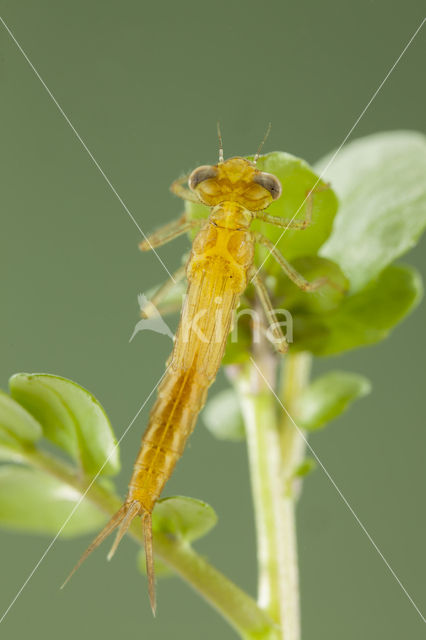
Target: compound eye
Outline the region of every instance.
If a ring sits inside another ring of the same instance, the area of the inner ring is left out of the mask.
[[[268,191],[274,200],[278,199],[280,197],[282,189],[280,181],[273,175],[268,173],[262,172],[254,176],[253,181],[260,185]]]
[[[211,179],[216,177],[218,173],[217,167],[211,166],[205,165],[207,166],[201,166],[194,170],[191,174],[188,181],[189,189],[194,190],[202,182],[208,179]]]

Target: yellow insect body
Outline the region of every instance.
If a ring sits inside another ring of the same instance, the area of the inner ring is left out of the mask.
[[[215,211],[215,219],[219,220],[223,216],[226,227],[210,220],[195,238],[191,256],[187,266],[188,290],[184,305],[173,351],[166,373],[159,387],[157,400],[151,412],[149,421],[129,486],[127,502],[138,501],[144,511],[151,511],[183,450],[187,439],[194,427],[199,413],[204,404],[208,388],[214,380],[222,359],[227,338],[231,328],[232,315],[247,284],[247,272],[253,261],[253,242],[249,233],[234,226],[229,210],[237,207],[232,202],[229,207],[220,204],[221,211]]]
[[[158,397],[151,411],[148,424],[134,468],[125,502],[83,555],[74,572],[91,551],[99,545],[115,528],[119,527],[116,539],[109,555],[111,557],[131,522],[138,515],[142,517],[151,606],[155,612],[155,599],[151,515],[165,485],[182,453],[206,399],[208,389],[216,377],[222,359],[234,312],[246,287],[253,264],[255,241],[262,241],[249,230],[252,220],[260,215],[269,204],[280,195],[281,187],[276,177],[256,170],[255,163],[236,157],[210,167],[198,167],[189,178],[190,191],[177,187],[176,192],[184,197],[194,197],[211,208],[210,216],[195,237],[186,270],[188,287],[174,346],[165,375],[158,389]],[[158,245],[187,230],[193,224],[181,219],[176,225],[168,225],[164,237],[160,238],[161,232],[142,243],[141,249],[153,248],[151,243]],[[282,226],[290,222],[268,216],[268,222]],[[300,286],[309,284],[296,274],[303,281]],[[296,228],[303,228],[298,221]],[[272,307],[264,309],[270,313]]]

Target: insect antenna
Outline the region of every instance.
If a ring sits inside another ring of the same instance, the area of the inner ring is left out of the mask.
[[[220,127],[220,123],[218,120],[217,125],[217,131],[219,142],[219,164],[223,163],[224,161],[223,143],[221,131]]]
[[[263,146],[265,143],[270,133],[272,125],[270,121],[263,139],[260,144],[258,149],[254,157],[253,161],[253,165],[256,165],[258,159]]]
[[[109,521],[104,528],[93,541],[85,551],[60,588],[63,589],[74,574],[91,553],[99,546],[126,517],[126,506],[124,504]]]

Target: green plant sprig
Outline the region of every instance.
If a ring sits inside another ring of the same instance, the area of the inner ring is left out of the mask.
[[[252,348],[251,327],[246,318],[239,323],[238,340],[230,338],[224,362],[232,387],[210,399],[203,413],[204,422],[216,438],[247,441],[257,531],[259,584],[258,603],[196,553],[191,544],[213,528],[217,520],[214,510],[202,501],[185,497],[160,499],[152,515],[159,576],[177,572],[204,596],[233,626],[243,639],[300,640],[300,625],[295,510],[303,477],[315,467],[306,454],[306,437],[310,431],[322,429],[348,409],[352,402],[370,392],[370,384],[363,375],[334,370],[310,382],[310,371],[313,357],[333,355],[381,341],[416,307],[422,296],[421,276],[411,267],[393,262],[416,244],[426,225],[426,140],[420,133],[394,132],[370,136],[346,145],[323,176],[334,187],[315,196],[312,227],[304,231],[281,231],[258,222],[264,232],[308,280],[324,276],[335,284],[313,294],[302,293],[267,259],[263,268],[277,308],[285,308],[292,314],[295,338],[285,359],[277,355],[266,338]],[[98,401],[87,390],[64,378],[52,375],[19,373],[10,378],[10,393],[0,392],[0,527],[69,538],[95,531],[117,510],[120,502],[112,479],[120,471],[119,450],[109,419]],[[304,218],[303,200],[329,162],[330,155],[319,162],[314,170],[302,160],[277,151],[259,158],[259,167],[280,177],[284,196],[271,206],[271,214],[291,218],[300,207],[297,217]],[[176,287],[158,309],[163,313],[179,309],[182,290]],[[187,204],[187,214],[193,217],[205,217],[208,211],[201,205]],[[47,453],[43,443],[49,442],[68,456],[69,461]],[[250,286],[241,304],[252,307],[256,303]],[[142,544],[140,527],[131,526],[130,536]],[[267,255],[260,251],[256,261],[261,264]]]

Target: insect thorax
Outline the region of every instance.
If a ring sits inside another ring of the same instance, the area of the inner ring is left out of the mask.
[[[248,229],[253,218],[253,213],[236,201],[225,201],[212,208],[209,218],[209,221],[221,228],[232,229],[236,230],[243,229]]]

